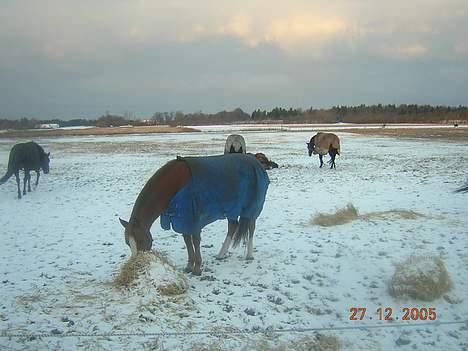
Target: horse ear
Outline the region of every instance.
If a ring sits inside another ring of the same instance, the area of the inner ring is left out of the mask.
[[[119,219],[120,222],[124,228],[128,228],[127,227],[129,223],[126,221],[120,218]]]
[[[50,152],[48,152],[47,154],[48,158],[50,156]]]

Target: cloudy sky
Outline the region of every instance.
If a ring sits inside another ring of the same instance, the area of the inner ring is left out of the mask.
[[[275,107],[329,107],[343,104],[406,103],[456,105],[468,105],[468,0],[294,0],[282,1],[260,0],[169,0],[0,0],[0,118],[34,117],[39,118],[94,118],[108,111],[117,114],[128,112],[137,117],[151,116],[155,111],[216,112],[239,107],[250,113],[255,108],[268,109]]]

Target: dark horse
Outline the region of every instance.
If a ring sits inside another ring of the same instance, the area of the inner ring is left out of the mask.
[[[340,155],[340,141],[337,135],[330,133],[324,133],[320,132],[313,136],[310,141],[307,145],[309,157],[313,154],[318,154],[320,162],[320,169],[323,165],[323,155],[329,154],[331,158],[329,162],[331,166],[329,168],[336,168],[335,159],[336,155]]]
[[[468,192],[468,180],[466,184],[466,185],[463,186],[456,190],[454,191],[458,193],[459,192]]]
[[[247,259],[253,259],[253,238],[256,220],[262,210],[269,182],[264,166],[254,155],[236,153],[219,156],[177,158],[164,165],[150,178],[136,199],[129,222],[119,219],[125,230],[125,240],[134,255],[141,251],[149,251],[152,247],[152,237],[150,229],[154,221],[161,216],[161,227],[167,230],[171,228],[175,231],[182,234],[187,248],[188,262],[185,271],[197,275],[201,274],[202,259],[200,249],[200,236],[202,228],[208,224],[223,218],[228,218],[228,229],[226,237],[217,258],[224,259],[232,240],[233,246],[237,246],[240,242],[247,243]]]
[[[49,157],[50,153],[45,153],[44,149],[36,143],[31,141],[26,143],[21,143],[14,145],[10,152],[7,172],[0,180],[0,185],[4,183],[15,173],[18,191],[18,198],[21,199],[20,182],[19,171],[24,168],[24,178],[23,195],[26,195],[26,182],[28,185],[28,191],[31,192],[30,179],[30,171],[34,170],[37,176],[35,185],[38,185],[41,167],[45,174],[49,173],[49,164],[50,160]]]

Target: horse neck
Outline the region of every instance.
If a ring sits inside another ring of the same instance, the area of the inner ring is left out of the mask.
[[[46,154],[43,148],[38,144],[34,142],[32,142],[32,143],[37,150],[39,154],[40,161],[42,161],[44,157],[45,154],[46,156]]]
[[[181,188],[190,180],[190,171],[187,165],[184,161],[174,160],[169,162],[158,170],[148,181],[143,188],[138,196],[131,214],[130,223],[137,224],[144,230],[149,229],[154,222],[167,207],[170,201],[180,188]]]

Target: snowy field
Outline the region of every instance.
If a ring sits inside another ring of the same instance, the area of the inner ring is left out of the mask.
[[[222,153],[228,131],[211,130],[198,133],[56,138],[34,139],[51,153],[51,173],[41,177],[39,187],[21,200],[17,199],[14,177],[0,187],[0,333],[0,350],[305,350],[319,335],[336,336],[345,350],[468,350],[468,194],[454,194],[453,190],[462,185],[468,171],[468,141],[401,139],[340,133],[342,147],[336,170],[318,169],[318,157],[307,157],[306,143],[314,133],[310,131],[243,131],[249,152],[263,152],[281,166],[269,172],[271,182],[263,211],[257,222],[254,261],[244,261],[244,249],[231,250],[228,258],[222,261],[214,260],[228,228],[225,220],[207,226],[202,234],[203,273],[201,277],[186,275],[189,289],[183,296],[162,297],[150,286],[134,291],[118,291],[109,284],[130,255],[118,217],[128,219],[137,195],[153,172],[177,155],[209,155]],[[394,299],[387,290],[396,264],[413,255],[439,256],[444,262],[455,287],[447,294],[431,303],[408,298]],[[406,219],[396,217],[359,219],[341,226],[323,227],[312,224],[311,219],[318,213],[332,213],[352,203],[361,214],[399,209],[417,212],[425,217]],[[181,271],[187,262],[183,238],[171,231],[162,231],[158,219],[152,227],[155,249],[164,253]],[[435,308],[437,319],[401,321],[404,307]],[[0,139],[0,177],[6,171],[9,149],[20,139]],[[379,321],[376,312],[378,307],[393,308],[394,321]],[[367,308],[364,320],[350,320],[350,308]]]

